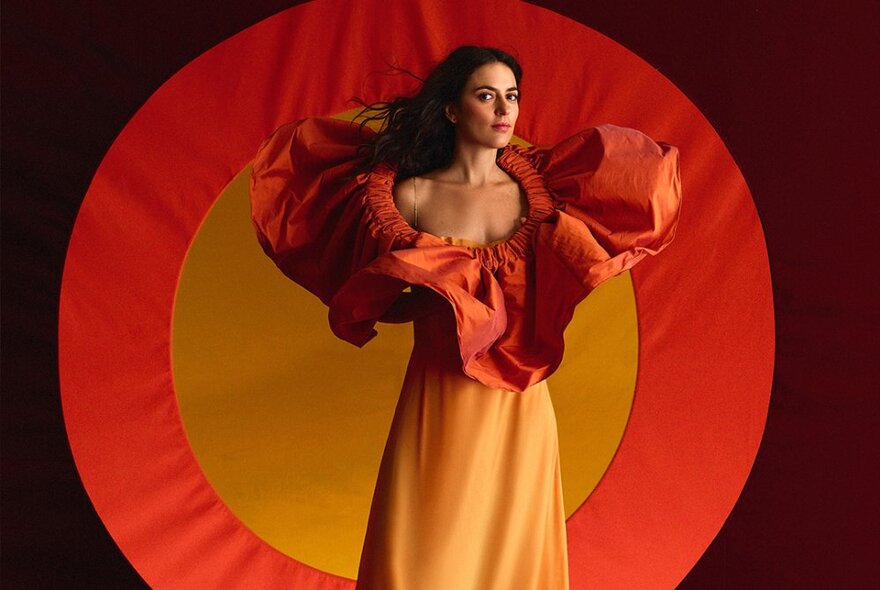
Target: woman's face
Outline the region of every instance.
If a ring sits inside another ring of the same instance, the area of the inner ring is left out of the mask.
[[[519,93],[513,72],[506,64],[494,62],[482,66],[473,71],[466,84],[458,104],[447,105],[446,114],[456,127],[456,141],[480,145],[497,149],[506,146],[512,137],[519,110]]]

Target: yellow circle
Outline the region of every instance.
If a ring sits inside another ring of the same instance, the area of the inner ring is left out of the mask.
[[[411,325],[378,324],[379,336],[361,349],[336,339],[329,330],[326,308],[319,300],[283,276],[259,248],[249,218],[249,166],[228,185],[205,220],[188,253],[175,300],[172,347],[175,388],[190,444],[207,478],[234,514],[259,537],[280,551],[314,568],[355,579],[379,464],[412,345]],[[558,420],[565,512],[570,516],[585,500],[605,472],[619,444],[632,406],[638,358],[638,333],[635,300],[629,272],[605,283],[578,307],[565,336],[567,349],[561,368],[547,381]]]

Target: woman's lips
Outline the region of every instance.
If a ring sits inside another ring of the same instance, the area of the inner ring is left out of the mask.
[[[505,131],[509,129],[510,128],[510,124],[506,123],[498,123],[500,124],[496,124],[492,125],[493,129],[495,129],[501,131]]]

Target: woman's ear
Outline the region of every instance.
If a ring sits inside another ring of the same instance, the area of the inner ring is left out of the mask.
[[[455,105],[452,103],[448,103],[444,108],[444,113],[448,120],[453,124],[457,124],[457,116],[455,112]]]

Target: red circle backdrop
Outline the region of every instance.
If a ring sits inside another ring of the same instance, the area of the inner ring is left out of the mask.
[[[170,352],[173,307],[179,276],[188,249],[208,211],[227,183],[249,162],[261,140],[284,121],[348,110],[353,95],[372,100],[412,90],[405,76],[370,75],[393,63],[424,73],[451,48],[466,43],[493,45],[515,51],[524,67],[523,106],[516,134],[533,143],[553,143],[581,128],[607,122],[633,127],[681,149],[684,208],[675,242],[657,258],[632,270],[639,317],[639,372],[632,414],[618,452],[598,487],[568,521],[571,588],[666,588],[675,586],[692,567],[725,521],[749,473],[764,428],[773,368],[774,332],[769,270],[763,236],[747,186],[719,137],[694,105],[649,64],[594,30],[526,3],[493,0],[475,5],[456,0],[442,4],[320,0],[282,12],[227,40],[192,62],[164,84],[130,121],[106,155],[82,204],[69,246],[60,301],[59,364],[65,420],[74,457],[85,487],[110,533],[145,580],[155,587],[353,588],[353,582],[307,566],[275,550],[247,529],[224,505],[203,474],[189,446],[176,402]]]

